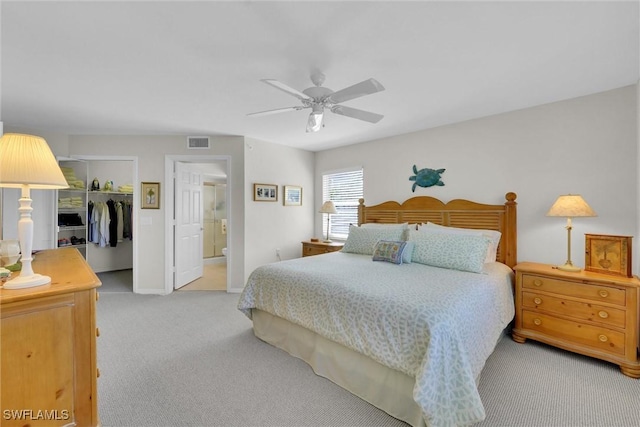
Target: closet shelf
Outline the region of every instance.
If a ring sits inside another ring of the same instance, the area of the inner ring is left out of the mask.
[[[133,193],[129,193],[113,191],[89,191],[88,194],[91,195],[97,194],[112,195],[132,196],[133,196]]]
[[[58,226],[58,231],[69,231],[84,230],[86,229],[86,225],[82,225],[84,226]]]

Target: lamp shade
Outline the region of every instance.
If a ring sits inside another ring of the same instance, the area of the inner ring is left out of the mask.
[[[580,195],[560,195],[545,216],[572,217],[594,217],[598,215],[593,210]]]
[[[67,188],[68,184],[54,156],[45,140],[41,137],[23,134],[7,133],[0,138],[0,187],[20,188],[27,183],[31,189],[52,189]]]
[[[332,214],[336,214],[338,212],[337,211],[333,202],[331,201],[326,201],[328,202],[324,202],[319,212],[320,213]]]

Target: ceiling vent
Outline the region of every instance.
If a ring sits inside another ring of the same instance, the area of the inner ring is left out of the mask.
[[[188,149],[208,149],[210,148],[209,137],[201,137],[197,136],[199,137],[188,137]]]

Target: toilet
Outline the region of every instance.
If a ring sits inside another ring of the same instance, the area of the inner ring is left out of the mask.
[[[227,248],[225,247],[226,248],[222,248],[222,252],[223,256],[225,256],[226,258],[227,254]]]

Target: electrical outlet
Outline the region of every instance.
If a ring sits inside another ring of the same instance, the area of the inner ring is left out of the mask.
[[[276,248],[276,256],[279,257],[280,257],[280,249],[278,248]]]

